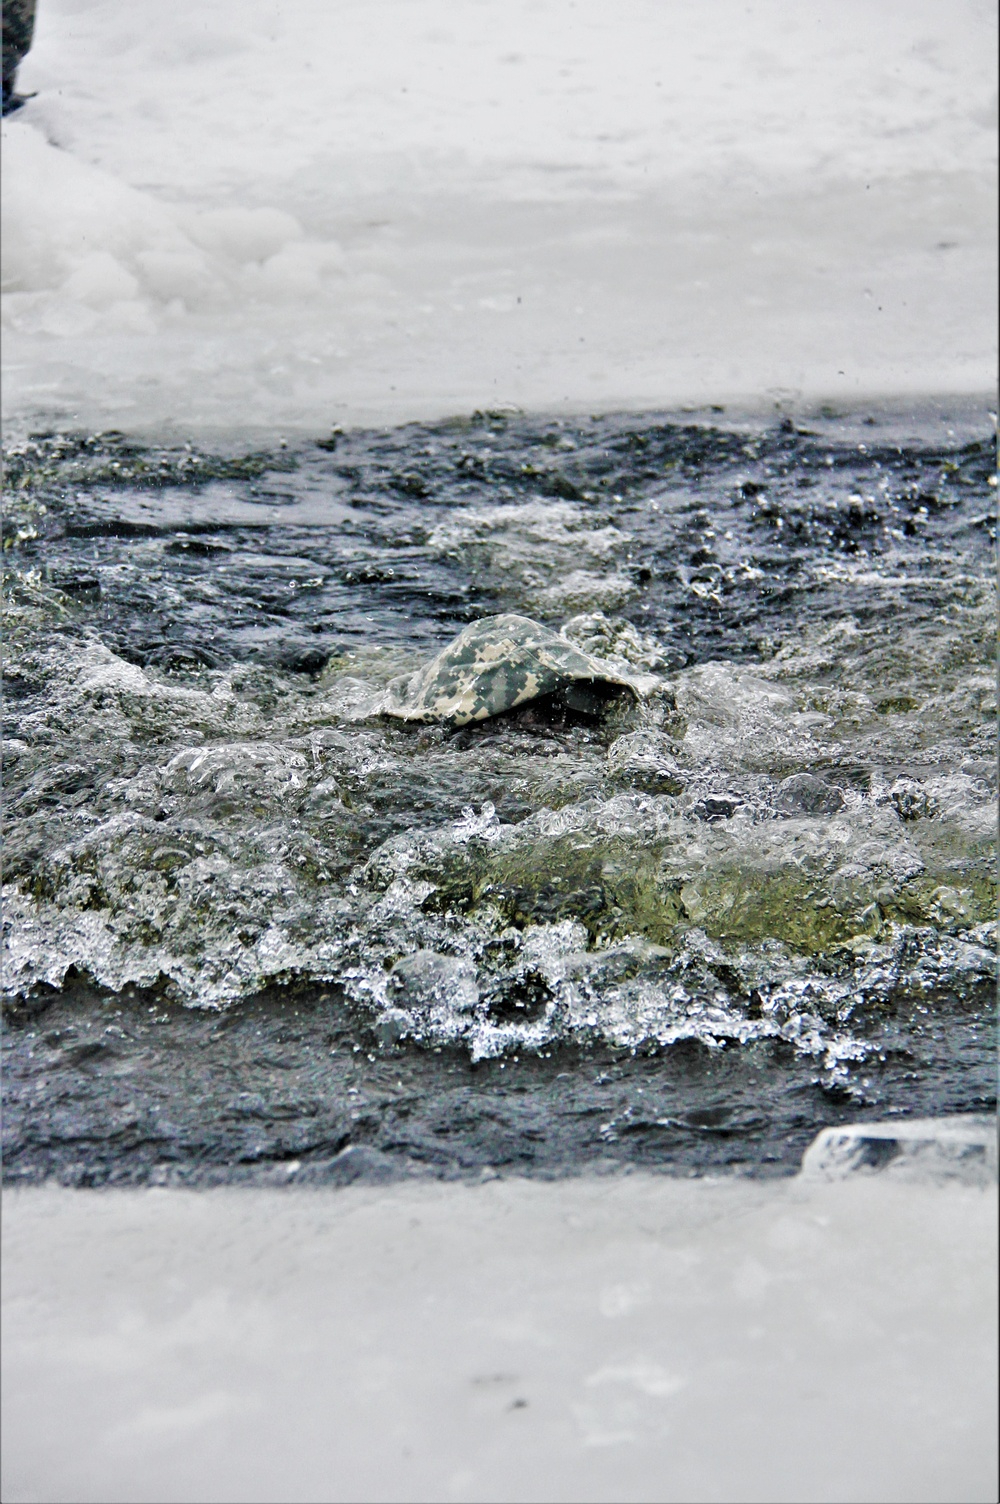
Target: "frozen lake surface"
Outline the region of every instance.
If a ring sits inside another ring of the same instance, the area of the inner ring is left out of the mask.
[[[677,1181],[636,1176],[558,1182],[311,1192],[8,1192],[5,1207],[5,1500],[28,1501],[421,1500],[667,1501],[987,1504],[995,1498],[996,1193],[959,1185],[898,1185],[886,1177],[828,1185]]]
[[[776,400],[989,392],[994,388],[995,12],[984,0],[849,0],[758,3],[636,0],[462,5],[458,0],[296,0],[295,4],[99,3],[47,0],[20,82],[39,96],[4,127],[4,338],[7,423],[39,417],[88,427],[321,429],[328,424],[438,417],[507,402],[550,413],[737,400],[768,408]]]

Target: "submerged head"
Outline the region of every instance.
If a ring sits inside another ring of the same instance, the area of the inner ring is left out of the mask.
[[[423,669],[393,681],[388,688],[383,713],[408,721],[442,721],[457,727],[506,713],[532,701],[554,697],[576,714],[599,716],[610,700],[626,696],[638,698],[637,684],[611,666],[576,648],[571,642],[528,618],[507,613],[473,622]]]

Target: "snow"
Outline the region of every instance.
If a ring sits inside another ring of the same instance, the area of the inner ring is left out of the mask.
[[[987,392],[993,384],[994,7],[983,0],[755,0],[477,0],[226,0],[207,8],[193,0],[42,0],[35,46],[21,68],[20,87],[39,96],[4,125],[4,312],[8,425],[38,420],[163,429],[291,429],[437,415],[505,402],[549,410]]]
[[[969,1504],[996,1499],[996,1193],[964,1184],[898,1184],[886,1173],[834,1183],[591,1177],[554,1183],[507,1180],[478,1185],[416,1184],[339,1190],[69,1191],[56,1188],[7,1192],[4,1209],[5,1501],[56,1501],[387,1500],[618,1500]]]

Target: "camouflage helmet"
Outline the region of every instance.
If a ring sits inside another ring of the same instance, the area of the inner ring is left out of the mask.
[[[505,613],[473,622],[424,669],[392,681],[387,689],[382,712],[404,720],[446,722],[458,727],[504,713],[535,699],[558,693],[571,709],[596,715],[607,698],[627,691],[636,696],[638,684],[611,665],[582,652],[569,641],[526,617]]]

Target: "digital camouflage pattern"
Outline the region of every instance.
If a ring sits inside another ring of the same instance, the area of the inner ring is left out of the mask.
[[[425,668],[389,683],[383,713],[405,720],[448,722],[458,727],[495,716],[538,698],[559,692],[570,707],[585,713],[598,713],[609,692],[637,690],[632,680],[575,647],[569,641],[528,618],[511,613],[485,618],[469,625]]]

